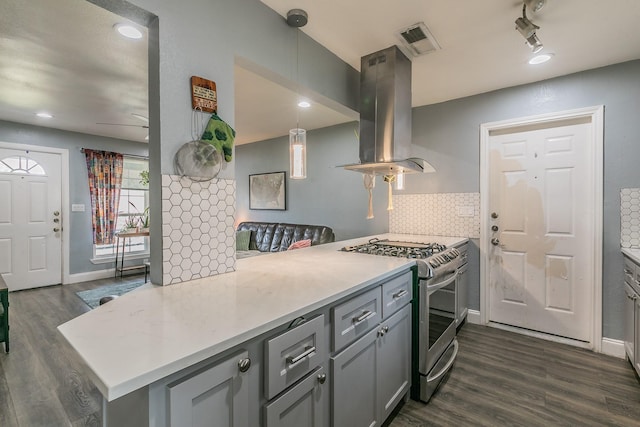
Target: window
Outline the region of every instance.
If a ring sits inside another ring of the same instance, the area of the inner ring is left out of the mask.
[[[125,229],[127,222],[134,221],[141,217],[149,205],[149,194],[148,185],[141,182],[142,178],[140,174],[144,171],[148,171],[148,160],[144,159],[125,156],[123,160],[123,175],[120,196],[116,229],[121,230]],[[149,249],[149,237],[134,237],[126,239],[125,254],[139,254],[148,253]],[[109,257],[115,256],[116,251],[115,244],[106,244],[104,245],[94,245],[94,258]],[[117,250],[122,251],[122,246]],[[119,243],[122,245],[122,238]]]
[[[0,160],[0,172],[30,175],[45,175],[44,168],[35,161],[29,158],[21,156],[16,156],[12,157],[8,157]]]

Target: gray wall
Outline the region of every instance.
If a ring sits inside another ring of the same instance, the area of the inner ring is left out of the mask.
[[[562,77],[413,109],[413,135],[414,153],[428,160],[437,170],[436,174],[407,175],[404,194],[424,193],[479,192],[479,126],[483,123],[597,105],[605,105],[603,264],[603,336],[621,340],[623,332],[622,308],[623,292],[622,257],[620,251],[620,188],[640,186],[640,168],[637,164],[640,154],[640,119],[640,61],[633,61]],[[331,155],[340,155],[346,163],[358,158],[356,148],[347,143],[353,124],[320,130],[309,150],[310,178],[308,182],[295,183],[288,202],[292,209],[284,214],[246,211],[246,176],[251,173],[288,169],[285,142],[276,140],[252,144],[238,148],[238,212],[248,213],[250,219],[304,221],[309,213],[299,207],[315,204],[316,194],[324,194],[340,182],[336,176],[347,173],[324,166],[343,162],[324,160]],[[336,190],[336,194],[322,211],[321,222],[343,222],[346,226],[339,226],[340,238],[368,234],[357,222],[362,218],[362,191],[358,182],[344,181]],[[479,309],[479,262],[478,241],[473,241],[470,250],[470,308]],[[387,197],[379,192],[383,186],[377,181],[375,201],[378,211]],[[375,232],[385,231],[389,226],[380,225]],[[344,157],[339,151],[349,151]]]
[[[637,164],[640,154],[638,139],[640,127],[640,60],[620,64],[535,83],[414,109],[413,120],[414,144],[419,145],[438,172],[432,176],[408,176],[405,193],[462,192],[479,192],[479,126],[483,123],[564,110],[601,105],[605,105],[604,178],[603,295],[603,336],[618,339],[623,337],[623,321],[622,317],[623,291],[622,258],[620,251],[620,203],[619,192],[622,187],[640,187],[640,168]],[[475,280],[470,295],[472,308],[479,309],[479,281]]]
[[[100,270],[113,267],[113,263],[95,265],[90,262],[93,252],[91,217],[91,208],[85,157],[79,148],[89,148],[119,152],[129,154],[146,156],[148,152],[147,144],[102,137],[85,134],[27,125],[4,121],[0,121],[0,141],[58,148],[69,150],[69,204],[85,204],[85,212],[71,212],[71,205],[64,207],[63,214],[70,215],[70,229],[67,235],[70,242],[70,250],[69,261],[71,274]]]
[[[241,145],[236,148],[236,189],[237,221],[266,221],[326,225],[333,229],[337,240],[388,232],[388,213],[386,209],[387,188],[378,177],[374,191],[374,219],[367,220],[368,202],[368,194],[364,187],[361,174],[335,167],[343,164],[359,162],[358,144],[353,131],[358,124],[354,122],[308,132],[307,139],[307,180],[292,180],[288,178],[289,168],[288,137],[274,139],[257,143]],[[270,172],[287,171],[287,211],[249,210],[249,174]]]
[[[359,73],[326,49],[301,32],[299,36],[300,68],[296,76],[296,29],[289,27],[283,18],[258,0],[190,0],[188,6],[176,0],[90,0],[107,9],[149,26],[150,162],[151,234],[160,236],[162,232],[161,223],[152,219],[161,217],[160,194],[160,174],[173,174],[173,156],[181,145],[191,140],[191,113],[189,78],[194,75],[214,80],[217,86],[219,115],[234,127],[234,63],[251,64],[253,70],[262,70],[267,74],[291,82],[299,80],[306,94],[311,94],[352,109],[357,109]],[[153,283],[162,283],[162,241],[151,239],[151,279]],[[232,180],[235,176],[235,163],[231,162],[218,177]]]

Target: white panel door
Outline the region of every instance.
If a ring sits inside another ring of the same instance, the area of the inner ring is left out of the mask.
[[[489,206],[492,214],[491,225],[499,229],[491,234],[494,239],[489,256],[489,309],[490,321],[524,328],[587,342],[591,341],[594,283],[593,270],[589,264],[594,250],[594,221],[591,164],[593,155],[588,139],[590,122],[490,136],[490,183]]]
[[[11,291],[61,283],[61,235],[62,231],[61,204],[61,155],[57,154],[0,148],[0,199],[2,203],[0,210],[0,270]]]

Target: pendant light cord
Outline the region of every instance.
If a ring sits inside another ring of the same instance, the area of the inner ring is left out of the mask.
[[[296,27],[296,90],[297,98],[300,98],[299,91],[300,84],[299,81],[299,35],[300,29]],[[299,129],[299,109],[297,105],[298,99],[295,100],[296,110],[296,129]]]

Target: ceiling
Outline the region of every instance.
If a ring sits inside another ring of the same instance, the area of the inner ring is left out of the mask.
[[[537,33],[545,47],[544,51],[555,55],[551,61],[533,67],[526,62],[533,55],[515,28],[514,20],[521,15],[522,3],[516,0],[493,0],[452,2],[448,0],[403,0],[392,7],[381,0],[352,0],[347,2],[335,0],[261,0],[284,17],[289,9],[302,8],[309,13],[309,22],[302,30],[355,68],[360,69],[360,57],[398,43],[395,32],[420,21],[425,23],[443,49],[413,59],[413,106],[425,105],[640,58],[640,34],[636,24],[640,19],[640,2],[633,0],[598,1],[594,0],[549,0],[541,12],[528,14],[530,19],[542,28]],[[125,40],[114,31],[114,25],[125,20],[85,0],[4,0],[0,17],[0,119],[143,142],[147,133],[144,122],[133,115],[148,116],[146,31],[142,41]],[[236,65],[236,105],[235,124],[238,144],[285,135],[294,126],[296,93]],[[314,129],[357,119],[357,115],[342,114],[315,102],[310,109],[299,111],[301,127]],[[56,117],[45,121],[35,116],[38,111],[48,111]],[[96,123],[112,123],[131,126],[100,125]]]

